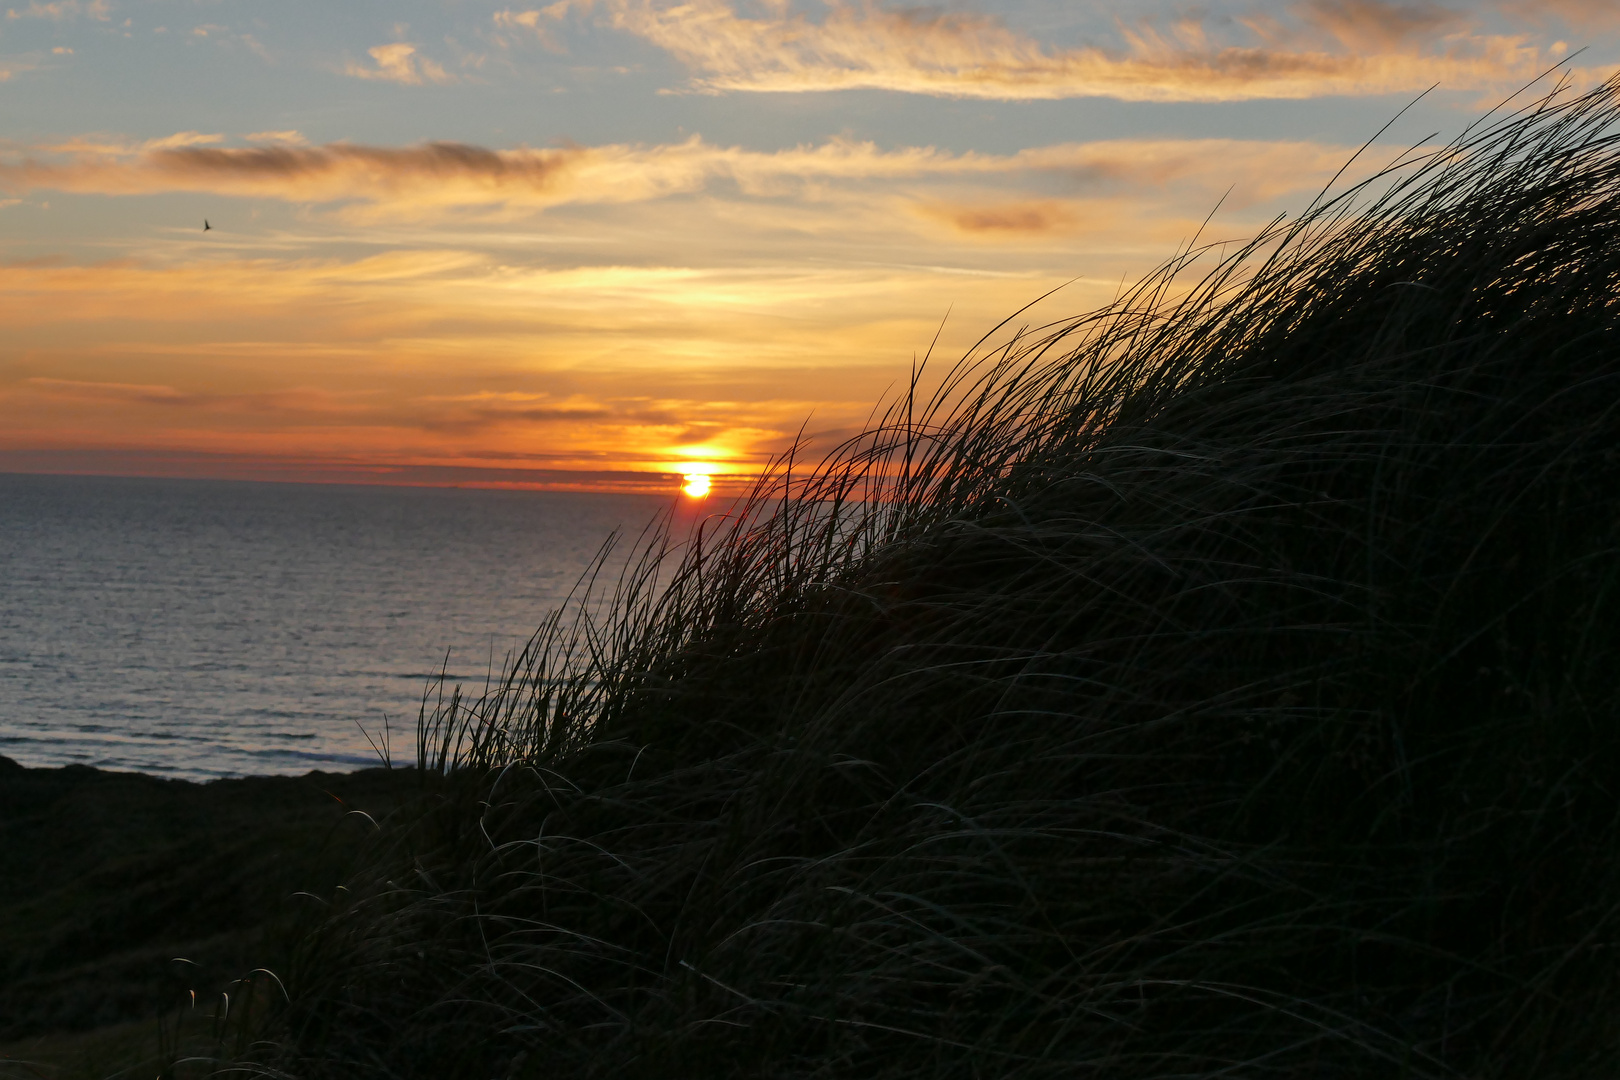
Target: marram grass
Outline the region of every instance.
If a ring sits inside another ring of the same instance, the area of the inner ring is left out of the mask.
[[[424,714],[419,748],[432,795],[283,974],[290,996],[238,1067],[297,1077],[1602,1077],[1620,1073],[1620,118],[1620,83],[1581,96],[1556,94],[1494,119],[1267,230],[1239,253],[1190,250],[1104,311],[1008,337],[955,368],[935,394],[905,393],[869,432],[816,466],[785,458],[735,512],[685,547],[654,529],[617,585],[556,618],[481,697],[449,693]]]

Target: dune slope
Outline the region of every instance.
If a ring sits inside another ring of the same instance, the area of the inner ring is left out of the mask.
[[[292,996],[254,1057],[294,1076],[860,1076],[865,1077],[1590,1076],[1615,1066],[1620,844],[1620,164],[1615,85],[1488,120],[1442,151],[1416,157],[1273,228],[1240,253],[1190,251],[1103,312],[1001,338],[814,470],[785,459],[750,502],[682,550],[655,536],[607,615],[561,615],[482,699],[451,697],[423,721],[423,763],[446,774],[435,808],[414,821],[286,972]]]

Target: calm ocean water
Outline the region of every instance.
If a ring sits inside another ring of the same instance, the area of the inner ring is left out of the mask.
[[[613,528],[637,532],[668,501],[660,497],[0,474],[0,753],[34,767],[75,763],[194,779],[358,768],[378,764],[356,721],[378,738],[388,716],[397,760],[412,760],[416,714],[426,680],[449,657],[449,672],[478,681],[557,607]]]

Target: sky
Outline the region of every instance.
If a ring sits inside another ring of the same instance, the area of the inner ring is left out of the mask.
[[[1366,140],[1420,96],[1346,174],[1359,177],[1408,148],[1446,139],[1552,66],[1588,87],[1620,67],[1620,4],[1612,0],[1212,0],[1208,3],[968,0],[933,6],[854,0],[567,0],[536,7],[462,0],[26,0],[0,15],[0,470],[672,492],[685,474],[744,477],[802,434],[822,448],[854,433],[921,355],[952,361],[1010,314],[1036,324],[1095,309],[1192,239],[1244,238],[1277,214],[1301,211]]]

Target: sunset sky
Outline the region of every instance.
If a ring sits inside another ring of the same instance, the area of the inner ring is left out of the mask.
[[[937,7],[819,0],[563,0],[540,8],[459,0],[32,0],[3,7],[0,46],[0,470],[668,490],[682,471],[749,472],[802,428],[824,444],[854,430],[940,332],[936,355],[952,359],[1005,315],[1061,284],[1028,318],[1040,322],[1100,305],[1191,237],[1219,201],[1205,238],[1244,237],[1276,213],[1301,209],[1358,146],[1420,92],[1438,83],[1351,171],[1359,176],[1413,144],[1452,136],[1481,112],[1561,60],[1577,86],[1590,86],[1620,65],[1620,4],[1613,0],[1385,3],[1380,0],[1089,3],[1084,0],[966,0]]]

